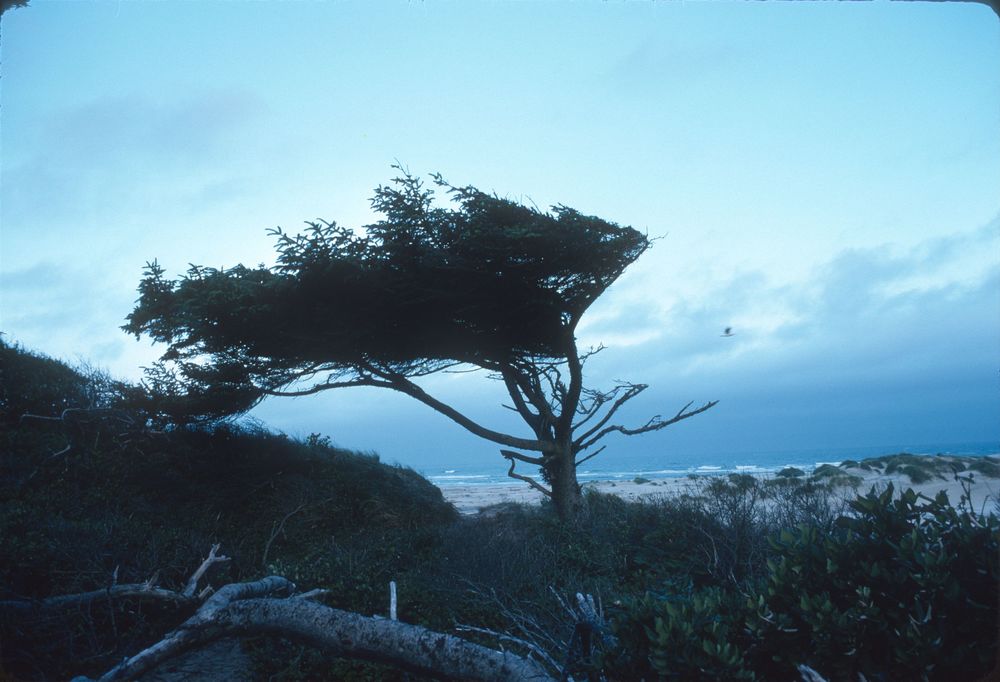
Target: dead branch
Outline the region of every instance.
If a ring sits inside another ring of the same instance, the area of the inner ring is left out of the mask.
[[[503,453],[509,453],[510,451],[502,451],[501,452],[510,462],[510,468],[508,472],[509,477],[526,482],[533,488],[550,498],[553,496],[552,492],[540,484],[529,476],[523,475],[515,472],[515,458]]]
[[[445,679],[512,681],[554,679],[538,662],[507,651],[497,651],[454,636],[391,620],[368,617],[332,608],[302,598],[280,598],[293,596],[295,585],[282,577],[272,576],[256,582],[226,585],[210,598],[194,615],[156,644],[126,660],[99,678],[99,682],[136,679],[171,658],[220,638],[261,634],[279,636],[309,644],[337,656],[391,664],[406,670]],[[78,677],[73,682],[85,682],[88,678]]]
[[[554,671],[559,671],[560,667],[556,661],[543,649],[537,645],[529,641],[504,632],[498,632],[490,629],[456,623],[454,628],[460,632],[469,632],[487,635],[493,637],[498,641],[503,642],[509,642],[517,645],[523,647],[531,653],[537,656],[549,666]]]
[[[580,444],[599,431],[614,415],[624,404],[647,389],[649,385],[641,384],[618,384],[611,392],[600,395],[598,408],[576,426],[579,427],[595,414],[599,407],[617,396],[617,398],[608,411],[594,426],[581,435],[575,440],[574,445],[584,449]],[[624,395],[617,395],[624,390]]]
[[[717,404],[719,401],[711,401],[696,409],[687,411],[692,403],[688,403],[673,417],[669,419],[664,419],[659,415],[655,416],[642,426],[632,429],[617,425],[606,427],[598,432],[595,436],[586,440],[578,439],[573,443],[577,451],[585,450],[593,445],[609,433],[616,431],[628,436],[659,430],[683,420],[704,412]]]
[[[541,466],[544,462],[544,459],[539,457],[533,457],[525,455],[509,450],[501,449],[500,451],[503,457],[507,459],[513,459],[530,464]]]
[[[574,463],[574,466],[578,467],[582,464],[588,460],[593,458],[600,454],[605,448],[606,450],[606,445],[602,446],[592,453]]]
[[[293,516],[306,508],[307,504],[303,503],[284,516],[281,521],[273,524],[271,533],[265,545],[261,562],[262,566],[267,566],[267,561],[271,547],[276,538],[281,534],[284,529],[286,522]]]
[[[101,599],[115,599],[132,598],[170,601],[183,603],[195,600],[179,592],[151,585],[147,582],[116,585],[101,589],[80,593],[51,597],[43,599],[16,599],[0,601],[0,611],[5,611],[26,614],[30,612],[82,606]]]
[[[227,557],[215,555],[220,546],[216,544],[211,549],[209,555],[189,579],[184,589],[180,591],[163,588],[158,585],[159,571],[143,583],[117,584],[117,568],[109,587],[81,593],[62,595],[40,599],[16,599],[0,601],[0,611],[10,611],[24,614],[28,612],[50,610],[85,605],[100,599],[143,599],[171,601],[180,604],[200,602],[211,591],[209,587],[199,593],[196,587],[210,566],[231,560]]]
[[[220,546],[218,543],[211,547],[208,557],[202,563],[189,579],[182,594],[189,598],[193,598],[196,593],[198,583],[208,569],[214,564],[227,562],[231,559],[226,556],[217,556],[216,553]]]

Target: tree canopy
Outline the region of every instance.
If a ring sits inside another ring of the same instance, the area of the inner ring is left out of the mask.
[[[123,329],[138,336],[145,334],[169,347],[161,358],[177,371],[158,365],[151,378],[186,396],[195,415],[216,417],[245,411],[267,395],[305,395],[335,388],[369,386],[391,388],[420,400],[478,435],[503,445],[543,453],[540,458],[504,451],[513,466],[514,459],[542,466],[544,479],[554,485],[554,462],[567,459],[575,470],[574,455],[611,431],[629,434],[656,429],[695,413],[682,410],[672,421],[655,418],[638,430],[604,425],[621,404],[646,388],[640,384],[620,384],[607,393],[583,388],[582,368],[588,354],[579,355],[574,331],[586,310],[651,244],[644,233],[557,204],[547,212],[469,186],[455,187],[436,174],[431,188],[399,166],[400,173],[389,185],[377,187],[370,205],[382,218],[358,232],[327,221],[309,222],[306,232],[293,236],[276,227],[277,261],[273,267],[191,268],[179,280],[170,280],[157,262],[149,263],[139,288],[140,298]],[[413,379],[461,365],[485,369],[506,385],[517,411],[534,432],[534,438],[515,437],[488,429],[427,394]],[[572,432],[603,408],[611,411],[574,443]],[[443,191],[450,204],[435,205],[435,189]]]

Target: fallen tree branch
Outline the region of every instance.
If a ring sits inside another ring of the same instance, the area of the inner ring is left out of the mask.
[[[497,651],[451,635],[435,632],[419,626],[339,610],[304,599],[275,597],[292,596],[296,586],[283,577],[273,576],[254,582],[227,585],[214,594],[194,615],[156,644],[123,662],[99,678],[99,682],[133,680],[179,654],[225,637],[267,634],[303,642],[337,656],[390,664],[409,671],[442,679],[497,681],[547,681],[555,679],[537,662],[506,651]],[[79,677],[72,682],[88,682],[89,678]]]
[[[176,603],[196,603],[206,596],[211,589],[207,587],[199,594],[197,590],[198,584],[210,567],[215,564],[230,561],[229,557],[215,555],[221,545],[216,544],[211,549],[209,555],[190,577],[184,589],[180,591],[163,588],[158,586],[159,571],[144,583],[117,584],[117,568],[111,584],[105,588],[85,592],[38,599],[25,598],[6,600],[0,600],[0,611],[16,612],[23,614],[33,611],[48,610],[88,604],[99,599],[116,599],[133,598],[172,601]]]
[[[101,589],[80,593],[51,597],[43,599],[12,599],[0,601],[0,611],[14,612],[24,614],[34,611],[49,610],[84,605],[102,599],[114,599],[133,598],[171,601],[181,603],[194,601],[194,597],[188,597],[180,592],[151,585],[147,582],[116,585]]]
[[[189,579],[183,591],[184,596],[191,598],[195,598],[198,583],[208,569],[216,563],[228,562],[230,559],[226,556],[217,556],[216,553],[221,546],[217,543],[211,547],[208,557],[203,562],[196,570]]]

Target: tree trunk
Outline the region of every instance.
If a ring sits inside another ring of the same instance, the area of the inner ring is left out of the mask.
[[[576,474],[575,457],[571,444],[568,440],[561,443],[558,451],[551,455],[547,464],[547,472],[552,493],[552,499],[559,517],[564,522],[574,520],[581,504],[582,497]]]

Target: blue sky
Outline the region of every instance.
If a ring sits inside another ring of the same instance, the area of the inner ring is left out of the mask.
[[[428,2],[36,2],[3,16],[0,137],[0,331],[31,348],[73,361],[81,358],[133,379],[158,353],[117,329],[131,308],[143,264],[155,258],[177,275],[193,263],[216,266],[273,262],[270,226],[294,230],[306,219],[326,218],[357,227],[371,220],[367,200],[397,159],[416,173],[441,171],[447,179],[544,205],[560,203],[663,237],[592,309],[580,331],[581,343],[609,345],[588,370],[594,386],[626,378],[652,384],[626,417],[641,422],[651,413],[673,413],[687,401],[721,400],[713,411],[660,433],[611,443],[607,453],[717,453],[1000,440],[1000,68],[1000,22],[986,7],[964,3]],[[406,397],[364,390],[264,404],[254,415],[291,434],[327,433],[338,443],[419,467],[431,462],[502,462],[494,448]],[[502,409],[499,387],[476,375],[430,379],[426,386],[493,426],[517,429]]]

